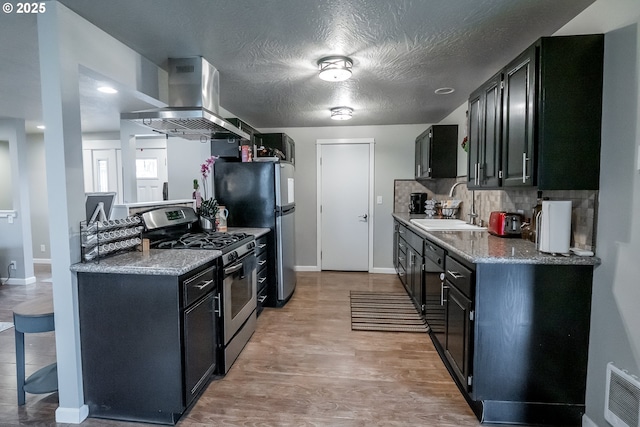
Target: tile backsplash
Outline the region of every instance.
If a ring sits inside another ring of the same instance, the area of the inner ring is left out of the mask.
[[[459,185],[455,188],[453,198],[462,200],[458,218],[468,221],[473,203],[479,219],[486,224],[492,211],[522,212],[528,220],[537,201],[537,190],[533,189],[521,190],[489,190],[469,191],[466,186],[464,176]],[[552,200],[571,200],[573,208],[572,215],[572,246],[595,251],[597,215],[598,191],[575,191],[543,191],[543,197]],[[444,200],[449,198],[448,194],[456,179],[438,179],[422,183],[412,180],[394,180],[394,212],[409,212],[410,194],[414,192],[427,192],[429,199]]]

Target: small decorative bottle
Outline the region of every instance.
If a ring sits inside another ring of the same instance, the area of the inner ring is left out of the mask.
[[[193,186],[194,190],[192,196],[192,198],[196,200],[196,209],[199,209],[201,205],[202,201],[201,195],[199,191],[199,187],[198,180],[194,178],[193,182]]]

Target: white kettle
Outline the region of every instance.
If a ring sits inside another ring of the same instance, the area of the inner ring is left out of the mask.
[[[565,254],[569,253],[571,234],[571,225],[572,201],[552,201],[544,200],[542,203],[542,208],[536,217],[536,240],[537,248],[540,252]]]

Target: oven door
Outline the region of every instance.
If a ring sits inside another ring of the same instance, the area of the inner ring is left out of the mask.
[[[230,342],[233,337],[256,308],[257,304],[256,289],[256,259],[253,251],[224,268],[223,295],[224,337],[224,342],[225,346]]]

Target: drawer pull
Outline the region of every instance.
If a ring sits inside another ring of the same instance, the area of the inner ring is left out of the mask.
[[[204,289],[213,283],[213,280],[208,280],[199,285],[195,285],[194,287],[200,289],[198,290],[202,290]]]
[[[259,261],[258,264],[261,266],[265,264],[266,264],[267,261],[265,260],[261,260],[263,261]]]
[[[453,271],[449,270],[447,270],[447,273],[455,279],[460,279],[465,277],[464,275],[458,272]]]
[[[259,250],[260,249],[264,248],[268,245],[264,243],[260,244],[258,246]]]
[[[264,302],[267,298],[267,296],[260,296],[258,299],[258,300],[261,304],[264,303]]]
[[[258,283],[263,284],[266,279],[266,277],[265,277],[258,279]]]

